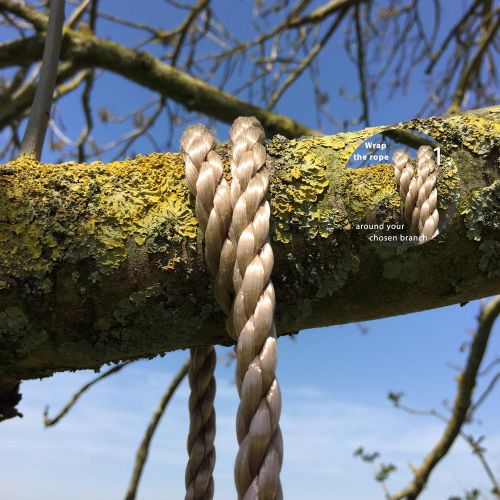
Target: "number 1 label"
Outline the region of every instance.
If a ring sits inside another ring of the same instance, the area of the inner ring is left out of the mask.
[[[440,147],[436,147],[438,148],[434,148],[433,151],[436,152],[437,160],[437,165],[440,165]]]

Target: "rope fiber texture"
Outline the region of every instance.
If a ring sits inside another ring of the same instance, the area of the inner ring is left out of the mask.
[[[270,278],[274,262],[273,252],[269,240],[270,206],[266,199],[269,183],[268,173],[263,168],[266,162],[265,135],[260,123],[255,117],[241,117],[236,119],[230,131],[232,146],[231,171],[232,175],[231,194],[233,213],[229,234],[236,251],[233,279],[235,297],[229,323],[235,329],[228,332],[237,338],[236,354],[237,360],[236,380],[240,401],[237,417],[237,437],[240,446],[235,465],[235,479],[238,497],[242,499],[277,500],[283,497],[279,476],[283,458],[283,444],[279,421],[281,410],[281,392],[275,376],[277,362],[276,345],[276,331],[274,322],[275,292]]]
[[[414,175],[414,162],[404,150],[396,150],[393,155],[393,161],[395,178],[403,204],[403,212],[410,235],[419,235],[419,243],[423,243],[438,235],[439,214],[437,206],[437,169],[433,149],[429,146],[421,146],[417,152],[416,170],[418,175]]]
[[[275,295],[270,277],[274,261],[273,253],[269,241],[270,207],[266,199],[270,178],[264,167],[267,159],[264,130],[255,117],[239,117],[230,130],[232,145],[231,173],[232,177],[230,189],[224,178],[222,163],[215,150],[215,138],[204,126],[198,125],[187,128],[180,142],[185,159],[187,183],[191,192],[196,198],[196,212],[201,230],[205,235],[205,258],[210,272],[214,278],[215,298],[227,316],[226,328],[230,336],[237,341],[236,350],[237,363],[236,380],[240,401],[237,418],[237,437],[240,446],[235,465],[235,481],[239,499],[280,500],[284,497],[279,477],[283,458],[283,443],[279,423],[281,408],[281,394],[275,375],[277,361],[276,348],[276,331],[274,323]],[[190,403],[191,423],[188,451],[190,456],[186,473],[187,498],[212,498],[208,496],[187,496],[203,490],[190,485],[207,483],[205,461],[213,465],[208,458],[202,458],[207,451],[204,433],[213,434],[201,422],[206,414],[201,390]],[[200,360],[199,370],[190,372],[191,391],[206,385],[198,381],[213,377],[213,371],[209,374],[211,364]],[[192,351],[192,358],[197,357],[199,348]],[[213,480],[211,490],[204,494],[213,494]]]
[[[231,206],[229,186],[223,177],[223,166],[220,157],[214,150],[216,142],[212,133],[201,124],[186,129],[181,140],[181,148],[184,154],[186,179],[189,188],[196,200],[195,209],[200,229],[205,238],[205,259],[210,272],[215,279],[215,295],[222,308],[228,313],[230,306],[229,290],[233,289],[230,275],[232,258],[231,244],[226,238],[231,216]],[[187,446],[189,458],[185,474],[186,500],[211,500],[214,495],[213,471],[215,464],[215,417],[214,402],[216,387],[214,373],[216,362],[215,350],[212,345],[190,349],[191,362],[188,375],[191,392],[189,400],[190,424]],[[219,259],[224,258],[226,279],[221,281],[219,270]]]

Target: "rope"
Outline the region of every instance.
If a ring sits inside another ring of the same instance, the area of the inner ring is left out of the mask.
[[[231,127],[232,155],[231,167],[232,181],[230,189],[223,177],[222,162],[214,150],[215,138],[205,127],[198,125],[186,129],[181,141],[186,167],[186,178],[191,192],[196,198],[196,211],[201,231],[205,233],[205,258],[210,272],[214,278],[216,299],[227,316],[226,329],[237,342],[236,350],[237,360],[236,380],[240,401],[237,418],[237,435],[240,448],[235,463],[235,481],[239,499],[280,500],[283,496],[279,476],[282,464],[283,446],[279,422],[281,407],[280,389],[275,377],[276,363],[276,331],[274,323],[275,294],[270,278],[274,260],[269,240],[270,206],[266,199],[269,182],[268,173],[263,169],[266,159],[263,128],[255,117],[239,117]],[[213,414],[213,396],[210,402],[210,409],[205,412],[204,388],[209,377],[213,377],[213,365],[203,358],[202,348],[192,350],[193,370],[190,379],[192,394],[190,400],[191,427],[188,442],[189,461],[186,473],[187,498],[212,498],[214,485],[211,476],[213,464],[204,454],[213,442],[214,432],[206,425],[201,424],[201,415]],[[202,468],[207,459],[211,467]],[[210,469],[210,482],[206,479]]]
[[[266,161],[265,138],[263,128],[255,117],[241,117],[236,119],[230,131],[232,150],[231,171],[232,175],[231,194],[233,213],[229,236],[236,250],[236,263],[234,267],[233,282],[236,295],[231,313],[231,320],[237,342],[237,365],[236,380],[240,401],[237,418],[237,438],[240,446],[235,465],[235,481],[239,499],[282,499],[282,490],[279,476],[283,455],[283,445],[279,422],[281,407],[281,394],[275,375],[277,361],[276,350],[276,332],[274,323],[275,293],[270,277],[274,260],[269,240],[270,206],[266,199],[269,181],[268,174],[262,169]]]
[[[437,188],[436,190],[437,176],[436,165],[432,148],[429,146],[421,146],[417,153],[417,162],[418,174],[421,182],[417,202],[417,207],[419,207],[419,215],[418,226],[419,234],[425,237],[424,242],[434,237],[438,234],[439,214],[437,206]]]
[[[230,302],[228,292],[219,276],[219,256],[226,255],[231,243],[224,245],[225,235],[229,227],[231,210],[229,186],[222,176],[223,172],[222,162],[215,150],[215,139],[212,133],[200,124],[187,129],[182,136],[181,145],[184,155],[186,179],[191,192],[196,199],[195,209],[201,231],[205,236],[205,258],[210,272],[216,279],[216,294],[222,301],[221,306],[228,311]],[[213,346],[195,348],[190,350],[191,361],[188,375],[191,392],[189,400],[190,426],[187,444],[189,458],[185,474],[186,500],[209,500],[213,498],[214,492],[213,470],[215,465],[215,418],[214,401],[216,387],[214,373],[216,362],[215,350]],[[225,280],[231,286],[230,278]]]
[[[433,151],[430,146],[421,146],[417,153],[417,173],[415,177],[413,162],[407,152],[400,150],[396,150],[393,155],[394,175],[403,204],[403,212],[410,235],[419,235],[419,242],[423,243],[435,237],[438,233],[439,214],[437,207],[437,174]]]

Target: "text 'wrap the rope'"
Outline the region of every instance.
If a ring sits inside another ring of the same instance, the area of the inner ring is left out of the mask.
[[[255,117],[239,117],[234,123],[230,132],[232,146],[231,173],[232,179],[230,189],[224,178],[222,162],[215,151],[215,139],[212,133],[201,125],[190,127],[184,132],[181,143],[186,165],[186,178],[191,192],[196,198],[196,212],[205,240],[205,258],[210,272],[214,279],[215,298],[227,316],[227,331],[237,342],[236,349],[237,361],[236,380],[240,401],[237,418],[237,437],[240,446],[235,465],[235,479],[238,498],[276,500],[283,498],[281,483],[279,478],[283,457],[283,444],[279,422],[281,410],[281,394],[275,375],[277,362],[276,347],[276,331],[274,322],[275,294],[271,279],[274,257],[269,240],[270,206],[266,199],[269,183],[268,173],[264,167],[266,162],[265,137],[261,124]],[[191,390],[197,393],[190,400],[190,438],[188,442],[189,461],[186,473],[186,498],[213,498],[212,462],[203,456],[215,458],[215,454],[206,453],[209,448],[213,451],[213,440],[202,437],[205,431],[211,438],[214,434],[209,426],[202,426],[203,416],[213,415],[213,397],[204,412],[202,390],[213,375],[212,363],[199,362],[201,369],[190,374]],[[192,358],[204,356],[193,349]],[[206,459],[211,467],[203,467]]]

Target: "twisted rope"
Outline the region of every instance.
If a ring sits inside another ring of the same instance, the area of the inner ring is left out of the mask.
[[[235,295],[230,320],[230,332],[237,341],[237,365],[236,380],[240,401],[237,418],[237,437],[240,446],[235,465],[235,481],[239,499],[264,499],[275,500],[283,498],[279,476],[283,457],[283,445],[279,422],[281,407],[281,393],[275,374],[277,361],[276,348],[276,332],[274,322],[275,294],[270,277],[274,259],[269,240],[270,206],[266,199],[269,181],[268,174],[262,169],[266,161],[265,138],[263,128],[255,117],[241,117],[236,119],[230,131],[232,146],[231,171],[232,175],[231,194],[233,213],[229,236],[236,250],[236,259],[233,276]]]
[[[437,188],[436,190],[437,176],[436,165],[432,148],[429,146],[421,146],[417,153],[417,165],[419,178],[421,183],[417,200],[417,206],[419,210],[418,230],[420,235],[424,236],[426,241],[434,237],[438,234],[439,213],[437,206]]]
[[[439,213],[437,207],[437,174],[433,151],[430,146],[421,146],[417,153],[417,173],[415,177],[411,157],[404,151],[400,150],[394,151],[393,160],[395,178],[403,204],[404,217],[410,234],[420,236],[420,243],[430,240],[438,234]]]
[[[223,177],[222,162],[214,150],[215,138],[206,128],[200,125],[188,128],[183,135],[181,142],[186,168],[186,177],[190,191],[196,198],[196,211],[201,231],[205,233],[205,260],[215,282],[215,297],[228,318],[226,325],[228,332],[237,342],[236,350],[237,360],[236,379],[240,401],[237,418],[237,436],[240,447],[235,464],[235,481],[239,499],[281,500],[283,496],[279,477],[283,454],[283,445],[279,422],[281,407],[281,394],[275,374],[277,360],[276,351],[276,331],[274,323],[275,294],[270,278],[274,257],[269,241],[270,206],[266,199],[269,182],[268,174],[263,169],[267,157],[264,142],[264,131],[257,119],[252,117],[239,117],[231,127],[232,155],[231,167],[232,181],[230,189]],[[213,402],[212,386],[214,362],[208,361],[202,348],[192,350],[192,361],[190,409],[191,423],[188,450],[190,456],[186,473],[187,498],[210,498],[213,493],[213,481],[211,477],[214,457],[212,424]]]
[[[231,242],[225,242],[231,214],[230,189],[223,176],[223,167],[221,159],[215,151],[215,139],[212,133],[200,124],[186,129],[181,140],[181,148],[184,153],[186,179],[191,192],[196,199],[195,209],[201,231],[205,236],[205,257],[210,273],[216,278],[215,294],[224,310],[229,311],[230,303],[229,292],[232,288],[229,270],[223,268],[228,275],[224,280],[219,272],[219,258],[226,258],[229,266],[231,262]],[[190,426],[187,444],[189,458],[185,474],[186,500],[209,500],[213,498],[214,492],[213,471],[215,463],[215,418],[214,401],[216,387],[214,373],[216,362],[215,350],[213,346],[194,348],[190,350],[191,362],[188,376],[191,392],[189,400]]]

